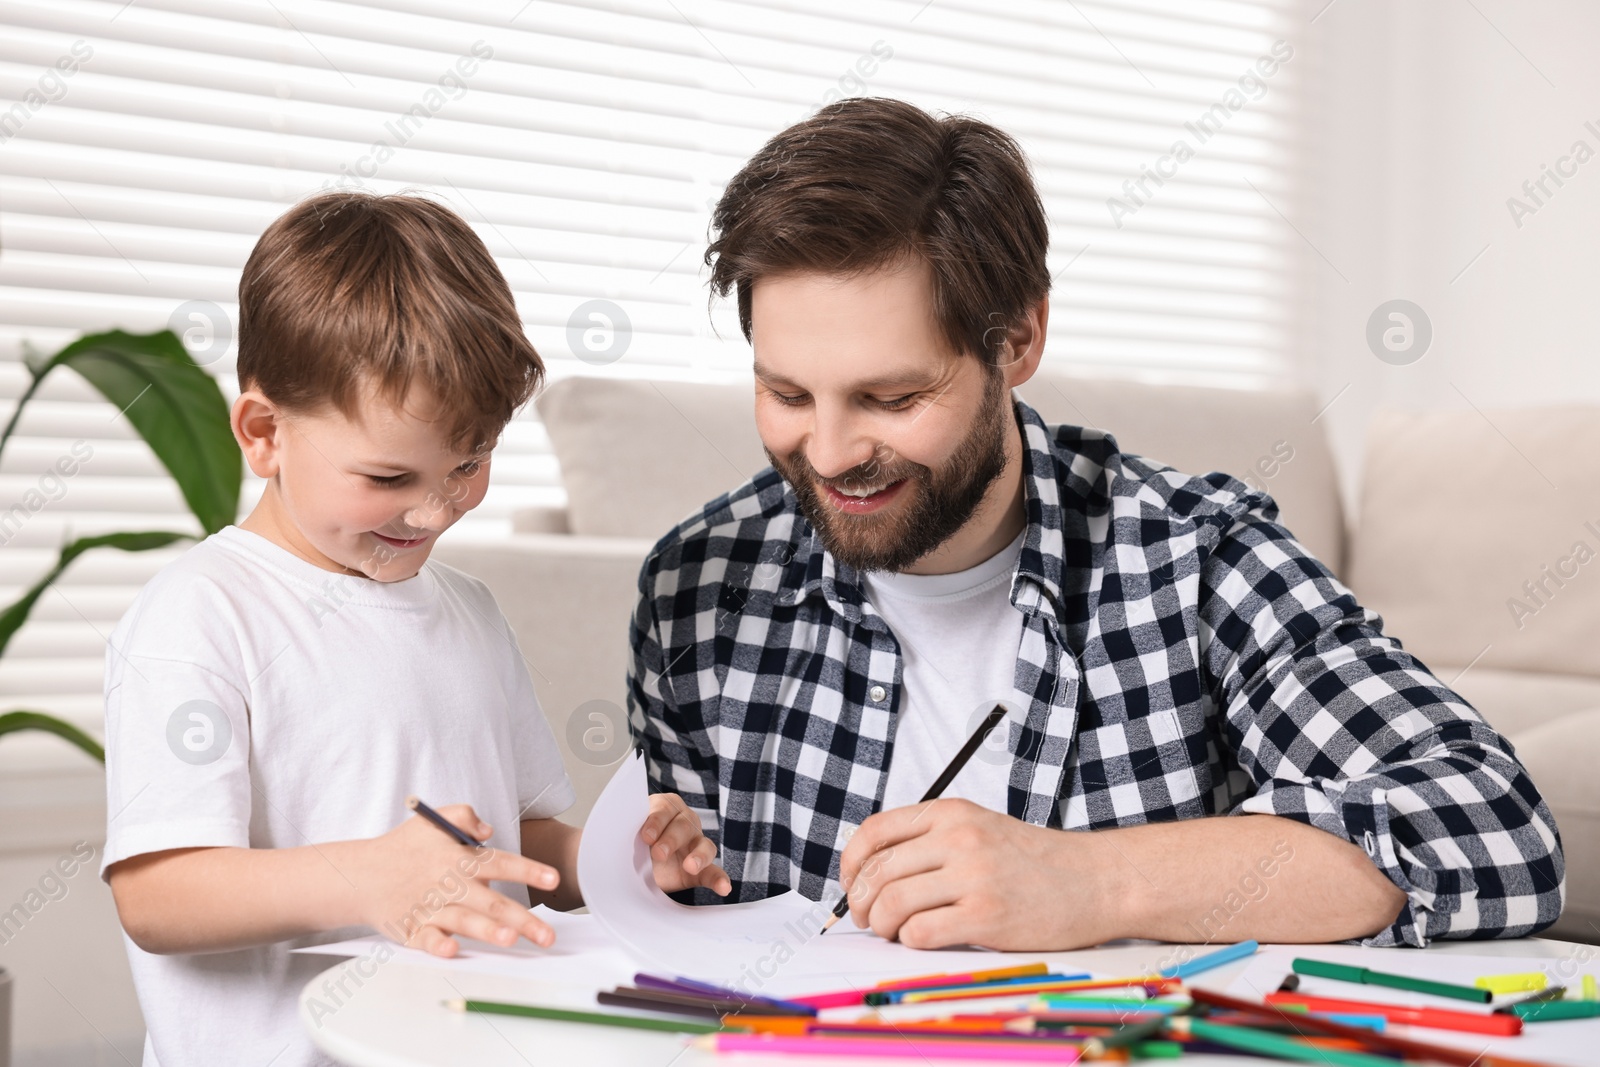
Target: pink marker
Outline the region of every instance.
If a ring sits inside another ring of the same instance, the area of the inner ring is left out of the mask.
[[[977,1060],[1014,1062],[1077,1063],[1081,1050],[1075,1045],[1059,1042],[957,1040],[919,1040],[914,1037],[897,1037],[893,1039],[795,1036],[763,1034],[718,1033],[692,1039],[697,1047],[718,1052],[755,1052],[806,1055],[830,1055],[892,1058]]]

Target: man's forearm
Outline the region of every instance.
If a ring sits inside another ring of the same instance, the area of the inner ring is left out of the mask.
[[[1136,937],[1178,942],[1234,942],[1242,940],[1313,943],[1369,936],[1391,925],[1406,902],[1405,894],[1382,874],[1358,847],[1315,827],[1274,815],[1244,815],[1188,820],[1087,832],[1103,853],[1096,873],[1114,879],[1100,899],[1119,901],[1112,937]]]

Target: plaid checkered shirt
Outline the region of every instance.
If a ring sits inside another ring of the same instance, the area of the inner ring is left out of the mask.
[[[1223,473],[1193,477],[1121,450],[1107,432],[1050,425],[1019,401],[1027,527],[1009,598],[1025,619],[1010,698],[1008,814],[1036,825],[1096,829],[1225,814],[1267,813],[1310,824],[1358,845],[1409,899],[1394,923],[1362,944],[1425,946],[1431,938],[1523,937],[1556,921],[1564,901],[1564,862],[1553,816],[1506,740],[1383,629],[1381,621],[1278,523],[1272,498]],[[878,810],[892,754],[903,667],[896,638],[863,595],[861,576],[826,551],[780,476],[769,468],[678,526],[655,546],[642,567],[629,674],[629,725],[646,758],[652,791],[676,791],[699,815],[733,884],[730,902],[794,890],[811,899],[836,896],[840,853],[852,829]],[[721,900],[701,888],[681,897],[703,904]]]

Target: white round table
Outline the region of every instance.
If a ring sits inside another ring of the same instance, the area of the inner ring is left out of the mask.
[[[301,1018],[320,1050],[351,1067],[530,1067],[709,1067],[714,1064],[771,1064],[775,1067],[882,1067],[886,1061],[835,1057],[718,1056],[686,1045],[683,1036],[501,1016],[460,1014],[445,1008],[445,1001],[461,998],[521,1002],[604,1011],[594,1001],[595,991],[630,982],[638,968],[618,950],[608,949],[541,963],[539,979],[456,972],[436,965],[390,962],[365,965],[366,976],[338,973],[358,961],[342,961],[306,986],[301,998]],[[1533,956],[1580,961],[1589,972],[1600,948],[1535,938],[1510,941],[1436,942],[1426,952],[1481,956]],[[1081,970],[1107,974],[1148,973],[1153,954],[1166,954],[1172,946],[1133,942],[1068,954]],[[1197,975],[1193,984],[1222,992],[1247,964],[1243,961]],[[1185,1056],[1194,1067],[1228,1064],[1261,1067],[1259,1057]],[[1600,1046],[1600,1020],[1542,1025],[1583,1028],[1595,1034],[1589,1048]],[[341,977],[348,995],[329,997],[326,982]],[[1399,1031],[1427,1041],[1431,1032],[1413,1029]],[[1381,967],[1381,954],[1413,949],[1375,950],[1374,967]],[[1200,956],[1216,946],[1195,946],[1193,955]],[[1304,946],[1304,954],[1314,955],[1316,946]]]

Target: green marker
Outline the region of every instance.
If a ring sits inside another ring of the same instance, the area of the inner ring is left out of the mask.
[[[1185,1051],[1182,1042],[1160,1040],[1140,1042],[1132,1045],[1129,1053],[1136,1059],[1180,1059],[1184,1057]]]
[[[1479,1003],[1490,1003],[1494,996],[1488,989],[1385,973],[1366,968],[1308,959],[1297,958],[1292,961],[1292,970],[1298,974],[1364,984],[1368,984],[1430,994]]]
[[[1509,1011],[1529,1023],[1536,1022],[1591,1018],[1600,1017],[1600,1002],[1592,1001],[1558,1001],[1551,1001],[1513,1004],[1509,1006]]]

